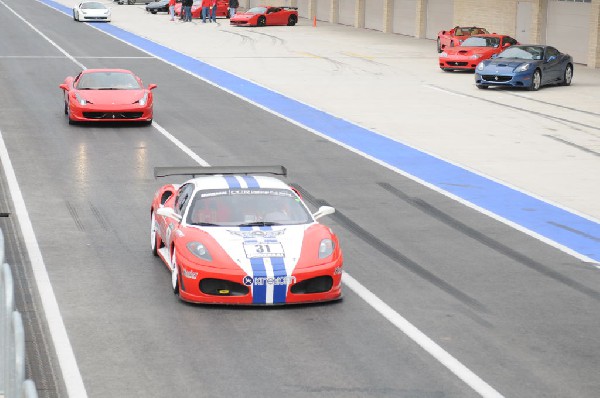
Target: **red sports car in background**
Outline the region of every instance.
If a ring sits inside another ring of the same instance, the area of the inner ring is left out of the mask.
[[[256,26],[281,25],[294,26],[298,21],[298,14],[297,7],[260,6],[251,8],[247,11],[242,13],[236,13],[230,20],[230,25],[247,26]]]
[[[228,5],[228,0],[217,0],[217,12],[216,17],[222,17],[229,18]],[[192,17],[197,19],[202,17],[202,11],[201,0],[194,0],[193,4],[191,9]],[[181,3],[176,3],[174,11],[177,16],[181,17],[181,13],[182,5]],[[208,17],[210,14],[206,16]]]
[[[443,50],[439,57],[439,65],[441,69],[445,71],[460,70],[467,70],[474,71],[480,61],[491,58],[493,54],[498,54],[511,45],[520,44],[510,36],[493,34],[487,34],[485,35],[479,35],[468,37],[459,47],[449,47]]]
[[[64,111],[68,118],[69,123],[100,121],[104,122],[127,121],[138,121],[151,124],[153,116],[153,99],[152,90],[158,86],[152,83],[146,88],[143,84],[141,79],[128,70],[120,69],[87,69],[74,77],[70,76],[65,79],[64,83],[58,86],[64,91]]]
[[[449,47],[459,46],[464,40],[473,35],[483,34],[487,34],[489,33],[486,29],[478,27],[463,27],[457,26],[452,29],[447,31],[445,30],[438,33],[437,42],[437,50],[439,54],[445,49]]]

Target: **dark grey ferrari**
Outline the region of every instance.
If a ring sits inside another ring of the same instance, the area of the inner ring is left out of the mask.
[[[491,86],[503,86],[525,88],[534,91],[545,85],[559,84],[567,86],[571,84],[574,69],[572,56],[559,52],[555,47],[543,45],[516,45],[508,48],[492,58],[479,63],[475,71],[475,82],[478,88],[485,89]]]
[[[169,0],[158,0],[160,1],[155,1],[150,3],[146,5],[146,11],[155,14],[158,12],[168,12],[169,10]]]

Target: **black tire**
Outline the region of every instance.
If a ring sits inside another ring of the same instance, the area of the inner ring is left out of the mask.
[[[257,26],[258,26],[262,27],[266,25],[266,17],[264,16],[260,16],[257,21]]]
[[[155,217],[154,213],[152,213],[151,218],[151,251],[154,256],[158,256],[158,246],[159,238],[157,232],[154,228],[155,222]]]
[[[69,111],[68,110],[68,106],[67,102],[64,102],[64,111],[65,115],[68,115]]]
[[[437,42],[437,52],[440,53],[442,52],[441,43],[440,39],[438,37]]]
[[[294,26],[297,22],[297,17],[294,15],[290,15],[288,19],[287,27],[288,26]]]
[[[70,112],[67,106],[67,112],[68,124],[71,125],[76,125],[77,123],[77,121],[73,120],[71,117]]]
[[[528,89],[531,91],[536,91],[540,89],[541,85],[542,74],[541,73],[539,69],[536,69],[533,74],[532,77],[532,83]]]
[[[570,64],[568,64],[563,74],[563,80],[561,83],[561,85],[565,86],[569,86],[571,83],[573,75],[573,66]]]
[[[176,259],[175,252],[173,252],[172,258],[172,262],[174,262],[175,263],[174,268],[175,266],[176,270],[171,272],[177,272],[175,276],[172,275],[172,285],[173,293],[178,296],[179,296],[179,280],[180,276],[178,268],[176,265]]]
[[[150,10],[150,13],[155,14],[157,14],[157,10]]]
[[[73,15],[73,20],[76,21],[77,21],[75,14],[75,13],[74,9],[72,13]]]

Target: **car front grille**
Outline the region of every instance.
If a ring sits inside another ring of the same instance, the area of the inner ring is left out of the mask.
[[[448,65],[455,66],[467,66],[468,62],[448,62],[447,61]]]
[[[201,280],[199,286],[202,293],[210,295],[219,296],[243,296],[248,294],[249,290],[247,286],[227,280],[216,279],[212,278],[206,278]]]
[[[512,78],[512,76],[507,76],[489,75],[484,75],[482,76],[485,81],[494,82],[507,82],[511,80]]]
[[[300,294],[321,293],[329,291],[333,285],[333,278],[330,276],[321,276],[309,279],[308,279],[295,284],[291,287],[291,293],[296,294]]]
[[[126,119],[137,119],[143,116],[143,112],[83,112],[84,118],[91,119],[113,120]]]

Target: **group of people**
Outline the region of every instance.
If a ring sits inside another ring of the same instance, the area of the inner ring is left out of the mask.
[[[202,0],[202,20],[205,24],[208,17],[209,22],[216,22],[217,6],[217,0]],[[182,18],[183,22],[191,22],[192,18],[191,8],[192,8],[194,0],[181,0],[182,4]],[[239,0],[229,0],[229,5],[228,12],[230,17],[234,16],[239,5]],[[171,21],[175,21],[175,5],[178,0],[169,0],[169,12]]]

